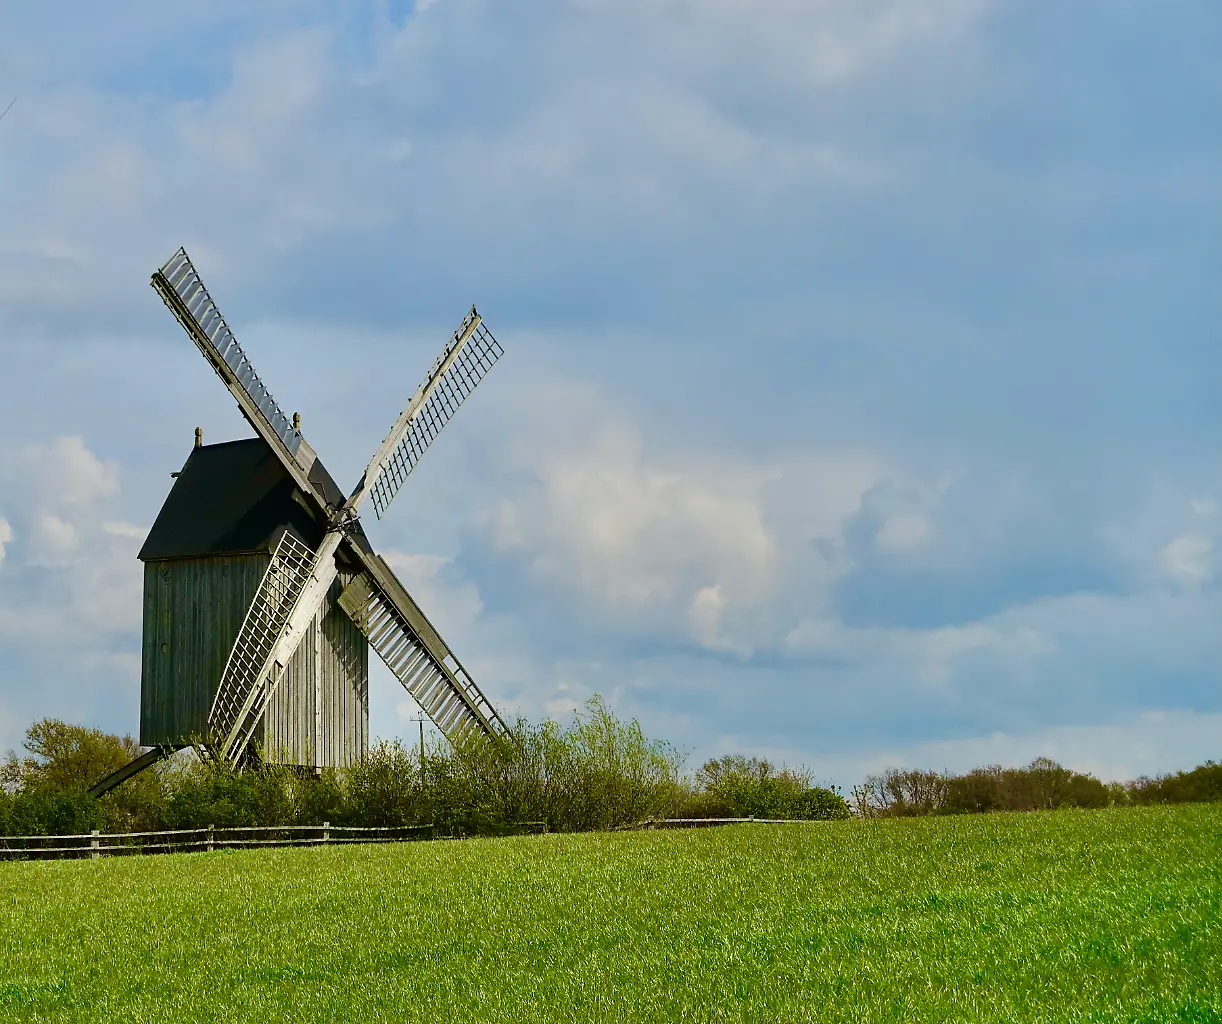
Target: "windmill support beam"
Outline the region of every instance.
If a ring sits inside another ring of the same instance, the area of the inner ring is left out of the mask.
[[[89,796],[99,798],[129,779],[162,760],[167,758],[184,747],[178,746],[163,746],[154,748],[138,756],[119,769],[97,783],[87,791]]]

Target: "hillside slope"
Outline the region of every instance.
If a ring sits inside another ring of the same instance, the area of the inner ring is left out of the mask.
[[[0,1020],[137,1021],[547,1021],[1222,1021],[1222,805],[876,821],[732,826],[698,831],[561,835],[368,847],[316,848],[0,865]]]

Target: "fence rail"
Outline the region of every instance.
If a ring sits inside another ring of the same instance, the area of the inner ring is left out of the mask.
[[[61,835],[0,836],[0,860],[25,859],[83,858],[96,859],[103,856],[128,855],[249,848],[397,842],[442,838],[434,824],[384,827],[338,826],[325,822],[319,825],[208,827],[150,832],[103,833],[96,831],[87,834]],[[523,822],[506,827],[515,832],[546,831],[546,822]]]
[[[293,825],[214,827],[160,831],[58,835],[0,836],[0,860],[71,858],[96,858],[108,856],[250,848],[384,843],[456,838],[449,834],[441,834],[435,824],[381,827],[338,826],[325,822],[319,825]],[[621,826],[618,830],[684,829],[748,823],[763,824],[793,824],[810,822],[785,819],[736,818],[650,819]],[[505,835],[547,832],[547,822],[516,822],[493,829],[492,834]]]
[[[715,818],[691,818],[649,819],[619,827],[620,830],[638,830],[677,829],[711,827],[736,824],[812,824],[822,819],[770,819],[750,817],[744,818],[719,817]]]

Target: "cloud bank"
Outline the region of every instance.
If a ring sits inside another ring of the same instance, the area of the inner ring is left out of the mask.
[[[137,723],[141,540],[200,424],[208,442],[246,434],[228,399],[146,285],[150,271],[185,243],[256,365],[342,482],[354,478],[459,316],[475,300],[509,353],[424,460],[375,538],[484,687],[508,709],[562,715],[594,690],[693,753],[772,752],[849,774],[881,763],[1024,759],[1041,752],[1112,775],[1183,767],[1218,713],[1222,476],[1217,381],[1218,142],[1198,129],[1214,102],[1208,7],[1184,0],[1168,18],[1096,2],[1046,12],[999,0],[571,1],[527,12],[481,0],[410,4],[145,6],[64,16],[48,6],[0,12],[0,85],[23,96],[0,133],[0,745],[14,745],[24,721],[54,713],[125,732]],[[374,684],[374,732],[406,731],[411,707],[383,673]]]

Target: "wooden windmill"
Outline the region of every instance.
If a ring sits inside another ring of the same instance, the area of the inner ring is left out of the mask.
[[[98,796],[170,751],[194,744],[204,756],[237,761],[257,750],[266,760],[311,767],[346,765],[363,757],[368,741],[368,648],[372,648],[450,742],[509,735],[504,722],[383,559],[374,552],[358,518],[366,497],[380,517],[434,438],[503,352],[472,307],[371,459],[355,488],[346,497],[301,434],[299,417],[290,418],[279,408],[219,312],[183,248],[152,277],[153,286],[228,388],[257,438],[204,446],[199,435],[139,555],[145,566],[140,743],[155,748],[90,790]]]

